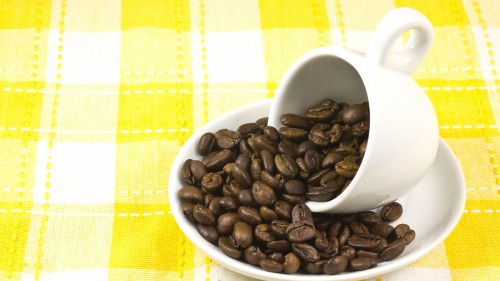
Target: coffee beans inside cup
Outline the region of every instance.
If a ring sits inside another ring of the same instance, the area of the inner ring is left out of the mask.
[[[308,109],[303,115],[285,114],[281,116],[282,129],[267,126],[267,118],[262,118],[252,123],[241,124],[236,130],[226,129],[205,133],[198,141],[197,152],[202,156],[202,160],[186,159],[180,176],[184,185],[178,192],[184,214],[196,227],[201,236],[211,243],[218,246],[222,252],[230,257],[262,268],[267,271],[284,273],[337,274],[347,271],[357,271],[375,267],[378,263],[396,258],[415,237],[415,231],[405,224],[392,225],[387,224],[400,218],[403,211],[402,206],[396,202],[384,206],[379,212],[368,211],[351,214],[333,215],[314,213],[305,204],[306,200],[319,201],[332,200],[346,189],[362,163],[369,135],[369,103],[349,105],[328,99]]]

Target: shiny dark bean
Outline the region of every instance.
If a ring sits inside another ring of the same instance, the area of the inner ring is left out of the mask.
[[[276,194],[275,193],[272,188],[261,182],[258,181],[253,183],[252,188],[252,194],[254,199],[257,204],[267,206],[272,206],[277,200]]]
[[[415,231],[411,229],[410,228],[407,224],[400,224],[396,226],[393,233],[394,238],[397,239],[403,238],[405,240],[406,244],[408,244],[413,241],[416,235],[415,236]]]
[[[403,212],[403,210],[402,205],[397,202],[392,202],[382,207],[380,214],[381,218],[387,221],[394,221],[400,218]]]
[[[291,219],[292,205],[282,200],[277,200],[274,206],[274,210],[278,216],[279,218],[289,220]]]
[[[266,258],[266,255],[259,248],[252,245],[244,250],[243,255],[244,260],[253,265],[260,265],[260,260]]]
[[[304,156],[307,151],[312,150],[318,150],[318,146],[311,141],[310,140],[306,140],[306,141],[300,143],[297,148],[297,152],[299,156]]]
[[[259,240],[267,243],[272,241],[276,240],[276,237],[272,231],[271,225],[269,224],[260,224],[255,227],[255,238]]]
[[[220,236],[216,229],[213,225],[209,225],[197,224],[197,226],[196,227],[201,236],[209,242],[213,244],[217,245],[217,242]]]
[[[315,122],[327,122],[333,120],[333,119],[335,115],[340,109],[339,104],[332,100],[326,100],[321,103],[321,104],[314,106],[311,107],[306,111],[305,116],[308,119]]]
[[[271,222],[278,219],[278,215],[273,210],[266,206],[261,206],[259,210],[261,216],[264,222]]]
[[[209,156],[205,165],[207,169],[207,170],[214,171],[222,169],[227,163],[233,162],[234,158],[234,154],[231,150],[225,149],[223,149],[210,157]]]
[[[372,211],[363,211],[365,212],[361,212],[357,213],[357,219],[361,222],[367,225],[373,225],[379,223],[381,219],[380,215]]]
[[[265,137],[274,142],[279,142],[280,140],[280,136],[278,131],[275,127],[269,126],[267,126],[263,128],[263,133]]]
[[[247,140],[243,139],[242,139],[239,144],[239,151],[243,154],[248,155],[246,156],[251,156],[253,153],[252,149],[248,143]]]
[[[325,202],[330,200],[334,198],[335,197],[335,193],[331,191],[329,191],[326,187],[318,186],[310,186],[307,191],[305,195],[308,200],[310,200],[320,202]]]
[[[368,117],[369,111],[368,113],[368,108],[366,105],[362,104],[354,104],[342,110],[339,114],[343,122],[346,124],[352,125],[359,122]]]
[[[261,179],[261,173],[263,170],[261,162],[262,161],[258,158],[254,159],[253,158],[251,165],[251,170],[250,168],[251,173],[250,174],[253,181],[260,181]]]
[[[252,179],[250,175],[245,168],[237,164],[236,163],[232,169],[231,174],[235,182],[236,181],[241,187],[242,188],[250,188],[252,185]]]
[[[292,251],[300,258],[306,261],[311,262],[317,262],[321,259],[320,258],[318,251],[312,246],[306,243],[292,243]]]
[[[328,261],[324,260],[320,260],[316,262],[310,262],[306,264],[305,269],[306,272],[312,274],[319,274],[323,273],[323,270],[324,264]]]
[[[284,256],[283,268],[284,266],[283,272],[288,274],[292,274],[298,271],[301,265],[301,262],[297,255],[292,252],[289,253]]]
[[[388,238],[393,233],[394,229],[394,227],[390,225],[386,224],[376,223],[370,227],[370,231],[375,234],[377,234],[382,237],[384,238]]]
[[[339,241],[339,246],[341,246],[345,245],[347,241],[350,236],[350,230],[348,226],[347,225],[343,225],[341,228],[337,237]]]
[[[252,160],[250,156],[251,155],[243,154],[244,153],[240,154],[236,157],[235,164],[237,164],[241,166],[245,171],[250,171],[250,168]]]
[[[257,207],[258,205],[255,201],[252,194],[252,190],[250,189],[243,189],[238,193],[237,198],[241,205],[245,205],[251,207]]]
[[[382,251],[379,256],[382,261],[386,261],[391,260],[395,258],[401,254],[404,250],[405,249],[406,241],[402,238],[394,241],[387,245],[387,248]]]
[[[256,134],[261,133],[261,129],[258,124],[254,123],[246,123],[241,125],[240,125],[237,130],[237,132],[242,136],[240,137],[244,137],[251,134]]]
[[[262,218],[258,210],[255,209],[247,206],[240,206],[237,211],[238,214],[241,219],[247,223],[251,225],[257,225],[262,223]]]
[[[326,168],[321,170],[311,175],[307,180],[307,184],[309,185],[316,186],[320,185],[321,178],[332,170],[331,168]]]
[[[343,127],[339,124],[334,124],[330,129],[328,132],[329,142],[332,144],[337,144],[342,140],[343,136]]]
[[[369,133],[369,128],[370,124],[368,120],[363,120],[365,121],[362,121],[353,125],[351,131],[353,136],[358,137],[366,137]]]
[[[237,222],[241,221],[241,219],[237,213],[230,212],[222,214],[218,217],[217,221],[217,225],[216,227],[218,232],[222,235],[229,235],[233,230],[234,226]]]
[[[349,261],[349,269],[353,271],[357,271],[364,270],[374,267],[377,265],[377,260],[372,258],[364,257],[356,257],[358,258],[354,258]]]
[[[241,136],[239,132],[226,129],[221,129],[214,134],[215,136],[216,142],[219,147],[223,149],[229,149],[233,148],[238,145],[240,140],[241,140]]]
[[[291,244],[290,241],[286,240],[275,240],[277,241],[272,241],[267,243],[266,245],[268,249],[275,252],[284,253],[290,252],[291,248]]]
[[[206,192],[213,193],[220,189],[223,183],[223,179],[222,178],[219,174],[215,173],[206,173],[201,180],[201,186]]]
[[[309,132],[308,137],[309,140],[318,146],[322,147],[326,146],[331,143],[330,142],[329,129],[330,131],[330,125],[325,123],[318,123],[313,126]]]
[[[266,126],[267,126],[268,122],[268,117],[263,117],[258,119],[254,122],[258,125],[260,125],[258,126],[262,128]]]
[[[192,202],[188,201],[183,201],[181,206],[183,213],[188,219],[190,221],[193,223],[197,223],[192,213],[193,209],[193,208],[196,204]]]
[[[182,200],[197,203],[203,203],[204,199],[202,192],[199,188],[198,188],[194,186],[188,185],[183,187],[178,191],[178,195]]]
[[[276,219],[271,222],[271,229],[272,231],[277,237],[284,238],[287,236],[286,230],[289,225],[290,225],[289,221],[285,220],[282,220]]]
[[[324,264],[323,268],[323,272],[330,275],[335,275],[344,272],[347,268],[349,263],[349,259],[347,257],[343,256],[335,256],[331,258]]]
[[[347,179],[343,177],[334,171],[330,171],[321,177],[320,182],[320,186],[324,187],[327,191],[331,192],[335,192],[343,187]]]
[[[377,260],[379,258],[379,254],[376,252],[369,251],[365,250],[359,250],[357,251],[356,252],[356,256],[359,258],[365,257]]]
[[[247,141],[250,147],[252,148],[253,152],[259,152],[262,150],[266,150],[270,151],[273,155],[277,153],[277,148],[276,144],[264,136],[260,135],[262,136],[258,136],[250,138]]]
[[[182,182],[187,185],[191,185],[196,184],[196,182],[193,175],[191,171],[190,164],[192,161],[192,159],[189,159],[185,161],[181,170],[181,174]]]
[[[290,179],[292,180],[289,180],[284,183],[284,187],[285,191],[289,194],[296,195],[300,195],[304,194],[306,190],[306,186],[305,185],[302,181],[294,179]]]
[[[294,195],[286,193],[283,193],[282,195],[282,199],[287,202],[293,205],[300,204],[304,203],[305,201],[306,200],[304,195]]]
[[[236,244],[243,248],[246,248],[252,245],[253,241],[253,233],[252,229],[248,223],[240,221],[234,224],[233,233],[232,235]]]
[[[265,270],[271,272],[279,273],[279,272],[283,271],[283,264],[281,264],[281,263],[271,259],[270,259],[265,258],[260,260],[260,266]]]
[[[280,137],[283,139],[285,139],[298,142],[307,139],[309,132],[306,130],[298,128],[285,127],[281,127],[279,131]]]
[[[322,162],[321,165],[322,168],[330,168],[334,167],[335,164],[342,160],[343,160],[344,156],[334,151],[333,151],[331,152],[330,152],[324,157]]]
[[[198,142],[197,150],[200,155],[205,156],[207,155],[215,149],[216,145],[215,135],[212,133],[208,132],[208,133],[203,134]]]
[[[193,215],[196,221],[201,224],[209,225],[214,224],[216,220],[214,215],[204,206],[200,204],[198,204],[193,207]]]
[[[343,160],[335,164],[335,171],[340,175],[346,178],[353,178],[356,174],[359,168],[359,165],[355,163]]]
[[[277,171],[285,177],[288,178],[294,178],[298,173],[298,169],[297,165],[293,159],[289,156],[285,154],[277,154],[274,159]]]
[[[350,246],[349,245],[345,245],[341,247],[340,246],[339,253],[341,256],[345,256],[348,260],[350,260],[356,257],[356,250]]]
[[[323,156],[316,150],[310,150],[306,152],[304,156],[304,160],[306,167],[308,171],[314,173],[320,170],[322,167]]]
[[[218,246],[224,254],[234,259],[239,259],[242,255],[242,251],[237,248],[230,239],[230,238],[225,236],[221,236],[218,240]]]
[[[288,113],[289,114],[284,114],[280,116],[280,121],[284,126],[298,128],[308,130],[312,127],[311,126],[310,122],[304,117],[299,115]]]
[[[273,155],[267,150],[261,150],[260,152],[260,156],[261,162],[263,166],[264,170],[268,171],[269,173],[274,174],[276,173],[276,169]]]
[[[360,249],[367,250],[373,249],[377,247],[381,240],[381,239],[378,235],[374,234],[354,234],[347,239],[347,244],[356,249]]]
[[[285,140],[281,140],[278,145],[278,151],[279,153],[288,155],[293,158],[297,158],[298,154],[298,145],[294,142],[289,140],[283,139]]]
[[[234,197],[230,196],[224,196],[219,199],[219,205],[223,207],[225,210],[230,211],[236,211],[240,205],[238,199]]]

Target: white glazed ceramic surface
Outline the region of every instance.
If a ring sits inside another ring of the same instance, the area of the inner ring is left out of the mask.
[[[402,254],[392,261],[380,263],[377,267],[368,270],[357,272],[348,272],[338,275],[308,275],[296,274],[290,275],[267,272],[259,268],[231,258],[222,253],[217,247],[211,244],[199,235],[194,225],[189,222],[182,212],[180,200],[177,193],[183,185],[180,179],[180,173],[185,159],[202,159],[196,152],[197,143],[202,134],[209,132],[214,132],[222,128],[237,129],[239,125],[248,122],[252,122],[261,117],[267,116],[272,100],[266,100],[245,106],[224,114],[210,122],[195,132],[180,150],[173,163],[171,169],[168,189],[169,201],[172,213],[177,223],[188,238],[201,250],[220,265],[244,275],[264,280],[284,280],[288,281],[299,280],[315,281],[354,280],[369,278],[398,269],[417,260],[433,249],[447,237],[459,221],[465,205],[465,184],[461,168],[454,155],[444,141],[440,140],[437,156],[431,168],[415,189],[399,200],[404,208],[403,216],[393,224],[405,223],[411,226],[416,232],[416,238],[405,250]]]
[[[400,198],[414,188],[424,176],[433,163],[439,144],[439,134],[437,118],[432,105],[420,87],[409,75],[425,56],[433,39],[432,25],[421,13],[408,8],[400,8],[392,11],[385,16],[377,27],[372,44],[369,46],[367,55],[332,46],[317,48],[305,54],[294,63],[282,79],[269,113],[269,125],[280,128],[279,117],[285,113],[304,114],[307,108],[329,97],[337,102],[356,103],[369,102],[370,110],[370,130],[366,152],[358,171],[348,188],[337,197],[327,202],[312,202],[308,205],[315,212],[347,213],[375,208]],[[397,39],[407,30],[414,30],[405,46],[396,49]]]

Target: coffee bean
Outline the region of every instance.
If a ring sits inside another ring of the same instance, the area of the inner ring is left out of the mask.
[[[205,191],[210,193],[214,193],[218,190],[219,190],[223,183],[222,177],[219,174],[215,173],[208,173],[203,176],[203,177],[201,181],[201,186]]]
[[[289,156],[285,154],[277,154],[274,159],[277,171],[285,177],[288,178],[292,178],[296,177],[298,173],[298,169],[297,165],[293,159]]]
[[[259,240],[267,243],[272,241],[276,240],[276,238],[273,232],[272,233],[271,225],[267,224],[260,224],[255,227],[255,238]]]
[[[358,250],[357,252],[356,250],[356,255],[358,258],[362,258],[364,257],[373,259],[377,260],[379,258],[379,254],[376,252],[369,251],[365,250]]]
[[[250,156],[246,154],[239,154],[236,158],[235,162],[234,163],[238,165],[244,169],[246,171],[250,171],[250,168],[252,160]],[[229,171],[228,175],[230,173]]]
[[[276,173],[276,169],[274,161],[273,156],[268,150],[261,150],[260,152],[260,156],[261,162],[263,166],[264,170],[268,171],[269,173],[274,174]]]
[[[381,218],[378,214],[372,211],[363,211],[365,212],[361,212],[357,213],[357,217],[359,221],[367,225],[373,225],[379,223]],[[381,236],[384,237],[386,236]]]
[[[214,171],[222,169],[222,167],[228,163],[232,162],[234,158],[234,154],[231,150],[225,149],[223,149],[207,159],[207,163],[205,165],[207,169],[207,170]]]
[[[239,145],[239,151],[243,154],[249,156],[251,156],[253,153],[252,149],[248,143],[247,140],[243,139],[241,139]]]
[[[241,219],[237,213],[230,212],[222,214],[218,217],[217,221],[217,225],[216,227],[218,232],[222,235],[229,235],[233,230],[234,226],[237,222],[241,221]]]
[[[258,205],[255,201],[252,194],[252,190],[250,189],[243,189],[238,193],[237,198],[241,205],[245,205],[251,207],[258,207]]]
[[[323,233],[317,229],[316,230],[314,240],[314,247],[320,251],[327,251],[330,247],[330,243],[327,239],[326,237],[326,233]]]
[[[349,269],[353,271],[357,271],[364,270],[374,267],[377,265],[377,260],[373,258],[363,257],[356,257],[358,258],[354,258],[349,261]]]
[[[285,139],[293,141],[302,141],[306,139],[307,139],[309,133],[308,131],[304,129],[287,127],[283,127],[279,129],[280,138]]]
[[[348,107],[342,110],[339,114],[343,122],[346,124],[352,125],[359,122],[368,117],[369,112],[367,106],[366,106],[362,104],[355,104],[353,105]]]
[[[215,135],[212,133],[208,132],[208,133],[203,134],[198,142],[197,150],[200,155],[205,156],[207,155],[215,149],[216,145]]]
[[[381,252],[379,256],[382,261],[386,261],[391,260],[395,258],[401,254],[404,250],[405,249],[406,241],[402,238],[403,239],[398,239],[394,241],[387,245],[387,248]]]
[[[309,140],[307,140],[302,142],[298,145],[297,150],[298,156],[304,156],[307,151],[312,150],[318,150],[318,146],[311,141]]]
[[[307,180],[307,184],[309,185],[316,186],[320,185],[321,178],[332,170],[331,168],[326,168],[321,170],[311,175]]]
[[[237,183],[243,188],[250,188],[252,185],[252,179],[250,175],[245,168],[237,164],[236,163],[231,172],[231,175],[236,183]]]
[[[286,193],[282,193],[282,195],[281,195],[284,201],[293,205],[305,203],[305,196],[303,195],[294,195]]]
[[[259,210],[261,216],[264,222],[271,222],[278,219],[278,215],[273,210],[266,206],[261,206]]]
[[[349,260],[350,260],[356,257],[356,250],[350,246],[349,245],[345,245],[341,247],[340,246],[339,253],[340,255],[345,257]]]
[[[338,274],[344,272],[347,268],[349,263],[349,259],[347,257],[343,256],[335,256],[331,258],[324,264],[323,268],[323,272],[327,274],[332,275]]]
[[[320,180],[320,186],[325,188],[328,192],[332,192],[332,193],[342,188],[346,182],[346,178],[343,177],[334,171],[329,171],[329,172],[322,176]]]
[[[273,154],[274,156],[277,152],[277,148],[276,144],[264,136],[260,135],[262,136],[258,136],[250,138],[247,141],[252,150],[257,153],[261,151],[262,150],[267,150]]]
[[[344,156],[334,151],[330,152],[324,157],[322,162],[321,165],[322,168],[333,168],[335,164],[342,160],[343,160]]]
[[[219,199],[219,205],[223,207],[225,210],[230,211],[236,211],[240,205],[238,199],[234,198],[236,197],[228,196],[224,196]]]
[[[313,225],[309,224],[303,220],[299,220],[301,221],[295,221],[290,224],[287,228],[286,232],[287,234],[287,238],[292,242],[300,243],[301,242],[305,242],[312,239],[315,235],[315,228]]]
[[[310,150],[306,152],[304,156],[304,160],[306,167],[308,171],[314,173],[320,170],[322,167],[323,155],[322,157],[321,153],[316,150]]]
[[[240,140],[241,140],[241,136],[239,132],[226,129],[221,129],[214,134],[218,146],[223,149],[229,149],[233,148],[238,145]]]
[[[260,260],[260,265],[264,270],[277,273],[283,271],[283,267],[284,268],[282,264],[274,260],[265,258]]]
[[[238,259],[242,256],[242,251],[237,248],[230,239],[230,238],[225,236],[221,236],[218,240],[218,246],[224,254],[234,259]]]
[[[341,246],[345,245],[347,241],[351,234],[350,233],[349,227],[347,225],[343,225],[340,230],[338,235],[339,245]]]
[[[195,180],[193,175],[191,171],[190,164],[192,161],[192,159],[189,159],[185,161],[181,170],[181,174],[182,182],[187,185],[191,185],[196,184],[196,180]]]
[[[347,239],[347,244],[356,249],[360,249],[367,250],[373,249],[377,247],[381,240],[381,239],[382,238],[375,234],[354,234]]]
[[[371,232],[380,236],[384,238],[388,238],[393,232],[394,231],[394,227],[390,225],[386,224],[376,223],[370,227]]]
[[[396,226],[393,233],[394,238],[397,239],[403,238],[407,244],[411,243],[414,240],[415,236],[415,231],[410,229],[410,227],[406,224],[400,224]]]
[[[334,192],[330,191],[325,187],[321,186],[310,186],[305,194],[307,199],[314,201],[321,202],[325,202],[330,200],[334,198],[335,196]]]
[[[298,128],[308,130],[312,127],[310,123],[307,119],[302,116],[294,114],[288,113],[290,114],[284,114],[280,116],[280,121],[284,126]]]
[[[254,199],[257,204],[267,206],[272,206],[277,200],[276,194],[274,192],[270,187],[263,183],[259,181],[253,183],[252,188],[252,194]]]
[[[394,221],[400,218],[403,212],[403,210],[402,205],[397,202],[392,202],[382,207],[380,214],[381,218],[388,221]]]
[[[292,205],[282,200],[277,200],[274,206],[274,210],[278,216],[279,218],[289,220],[291,219]]]
[[[316,145],[321,147],[326,146],[331,143],[330,142],[330,137],[328,133],[330,129],[330,125],[323,123],[318,123],[313,126],[309,132],[308,139]]]
[[[246,123],[241,125],[240,125],[237,130],[241,137],[244,137],[251,134],[257,134],[261,133],[261,129],[258,124],[254,123]]]
[[[314,106],[311,107],[306,111],[305,116],[308,119],[315,122],[327,122],[333,120],[333,119],[335,115],[339,110],[340,109],[338,104],[332,100],[326,100],[321,103],[321,104]]]
[[[186,216],[189,221],[193,223],[197,223],[192,213],[193,209],[193,208],[196,204],[192,202],[188,201],[183,201],[181,207],[182,210],[184,215]]]
[[[312,213],[309,207],[305,204],[297,204],[292,210],[292,220],[293,222],[300,221],[304,221],[309,224],[312,225],[314,224]]]
[[[273,142],[279,142],[280,140],[280,136],[278,131],[275,127],[269,126],[267,126],[263,128],[263,130],[264,136]]]
[[[240,206],[237,211],[237,212],[239,216],[242,220],[243,221],[251,225],[255,225],[260,224],[262,223],[262,219],[260,214],[259,211],[253,208],[246,206]]]
[[[178,196],[183,200],[192,202],[197,203],[203,203],[203,199],[204,199],[203,195],[200,189],[194,186],[189,185],[182,187],[178,192]]]
[[[306,261],[311,262],[316,262],[320,260],[320,257],[318,251],[312,246],[306,243],[292,243],[292,249],[293,253],[297,255],[300,258]]]
[[[251,170],[250,168],[251,173],[250,174],[253,181],[260,181],[261,179],[261,173],[263,170],[261,162],[262,161],[258,158],[254,159],[253,158],[251,165]]]
[[[351,131],[353,136],[358,137],[365,137],[368,135],[369,131],[369,122],[368,120],[364,120],[353,125]]]
[[[268,122],[268,117],[264,117],[257,119],[255,122],[258,126],[262,128],[266,126],[267,126]]]
[[[312,274],[322,274],[324,265],[327,261],[325,260],[320,260],[316,262],[310,262],[306,264],[305,269],[306,272]]]
[[[290,241],[286,240],[275,240],[277,241],[272,241],[267,243],[266,246],[269,250],[276,252],[283,253],[289,252],[291,249],[291,245]]]
[[[356,174],[359,168],[359,165],[355,163],[343,160],[335,164],[335,171],[340,175],[347,178],[353,178]]]
[[[220,236],[215,227],[212,225],[197,224],[197,226],[196,227],[201,236],[209,242],[213,244],[217,245],[218,240]]]
[[[285,220],[282,220],[276,219],[271,222],[271,229],[274,234],[278,237],[282,238],[286,238],[287,233],[286,232],[287,228],[290,224],[289,221]]]
[[[298,154],[298,146],[295,142],[285,139],[283,140],[281,140],[278,145],[278,151],[279,153],[288,155],[294,159],[297,158]]]
[[[240,222],[235,223],[233,233],[232,235],[234,239],[237,244],[238,245],[243,248],[246,248],[252,245],[253,239],[253,232],[251,227],[245,222],[240,221]]]
[[[282,184],[283,178],[280,174],[276,174],[276,176],[274,176],[268,171],[267,170],[263,170],[261,173],[261,181],[268,186],[274,190],[277,191],[281,190],[282,188],[283,182]]]
[[[334,124],[330,129],[328,132],[329,142],[332,144],[337,144],[342,140],[344,131],[342,125],[338,124]]]
[[[289,194],[296,195],[300,195],[304,194],[306,190],[306,186],[305,185],[302,181],[294,179],[292,179],[285,182],[284,187],[285,191]]]
[[[299,258],[293,252],[289,252],[291,253],[286,254],[284,258],[283,267],[283,272],[288,274],[292,274],[298,271],[301,265],[301,262]]]
[[[200,223],[201,224],[210,225],[215,223],[215,217],[207,208],[200,204],[198,204],[193,207],[193,215],[196,221]]]
[[[252,245],[244,250],[243,255],[244,260],[253,265],[260,265],[260,260],[261,260],[267,257],[266,256],[259,248]]]

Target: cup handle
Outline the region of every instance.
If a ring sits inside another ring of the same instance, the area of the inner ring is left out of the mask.
[[[373,40],[368,48],[366,56],[369,61],[383,67],[403,72],[407,74],[411,74],[424,58],[431,46],[434,35],[432,24],[422,13],[410,8],[399,8],[391,11],[384,17],[377,26],[373,36]],[[396,48],[397,39],[405,32],[413,29],[409,39],[402,48]]]

